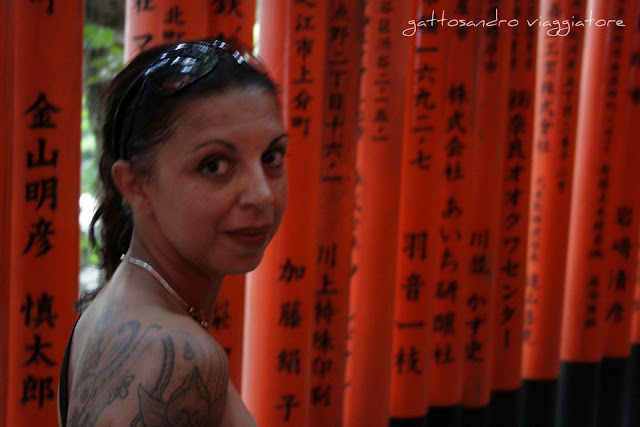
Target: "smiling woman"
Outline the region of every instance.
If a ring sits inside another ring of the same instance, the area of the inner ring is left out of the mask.
[[[236,42],[218,38],[157,47],[140,54],[114,80],[107,94],[103,149],[100,162],[100,204],[90,226],[90,238],[101,256],[104,283],[94,292],[83,295],[78,304],[81,315],[69,340],[61,372],[60,395],[61,425],[254,425],[254,421],[230,381],[226,353],[205,328],[213,317],[216,298],[225,275],[248,272],[256,267],[280,223],[287,201],[286,149],[288,140],[280,114],[275,87],[255,58]]]

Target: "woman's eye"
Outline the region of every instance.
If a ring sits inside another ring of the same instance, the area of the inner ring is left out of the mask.
[[[271,167],[276,168],[280,167],[284,164],[285,150],[281,148],[277,148],[267,152],[262,156],[262,161]]]
[[[204,172],[215,175],[223,175],[229,171],[230,167],[230,163],[223,159],[209,159],[202,163],[201,168]]]

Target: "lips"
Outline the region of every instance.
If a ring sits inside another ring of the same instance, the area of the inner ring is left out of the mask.
[[[258,249],[264,246],[268,241],[272,227],[271,225],[264,225],[266,226],[248,227],[244,227],[226,231],[225,234],[235,242],[241,246],[251,249]]]

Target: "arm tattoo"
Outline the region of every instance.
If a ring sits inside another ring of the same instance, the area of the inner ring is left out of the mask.
[[[139,322],[131,321],[123,324],[111,333],[96,333],[88,342],[84,360],[78,367],[78,371],[72,393],[74,404],[69,422],[71,426],[94,426],[105,409],[115,401],[134,397],[136,392],[131,390],[131,384],[137,383],[138,413],[130,423],[130,427],[149,426],[199,426],[212,425],[221,418],[224,402],[219,400],[226,396],[226,387],[229,372],[206,363],[217,360],[223,354],[221,349],[212,351],[207,345],[202,345],[188,333],[177,331],[167,334],[160,339],[145,340],[148,334],[162,329],[161,325],[153,324],[143,330]],[[153,380],[136,377],[134,364],[140,360],[140,356],[147,355],[153,350],[153,357],[161,362],[160,370]],[[212,396],[210,390],[224,390],[220,395]],[[175,357],[179,353],[182,346],[182,357]],[[185,376],[185,360],[188,371]],[[174,338],[181,344],[178,348]]]
[[[88,343],[87,360],[79,369],[78,377],[73,387],[72,393],[72,399],[78,402],[74,407],[69,422],[72,427],[94,425],[104,409],[119,398],[123,399],[127,397],[129,385],[135,379],[134,375],[125,375],[122,368],[130,359],[147,333],[152,329],[156,330],[161,329],[159,325],[152,325],[144,331],[140,333],[140,322],[131,321],[123,324],[110,336],[100,336],[95,342],[90,339]]]
[[[198,369],[195,365],[183,382],[170,396],[166,401],[155,399],[140,383],[138,390],[140,405],[140,414],[132,422],[131,426],[201,426],[210,425],[215,416],[212,412],[213,402]]]

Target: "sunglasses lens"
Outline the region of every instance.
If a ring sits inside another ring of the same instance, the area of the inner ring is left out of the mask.
[[[182,44],[169,51],[162,54],[160,58],[151,66],[145,72],[145,78],[155,86],[155,90],[164,95],[173,93],[189,85],[198,79],[208,74],[216,65],[219,61],[219,57],[215,53],[215,48],[208,46],[197,44]]]

